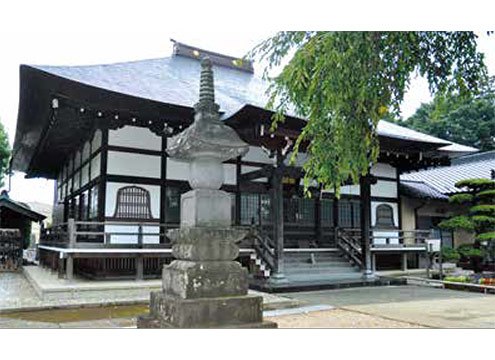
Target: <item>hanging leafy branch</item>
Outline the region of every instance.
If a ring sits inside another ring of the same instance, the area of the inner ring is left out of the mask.
[[[376,130],[379,119],[390,113],[397,114],[413,74],[417,72],[428,80],[431,92],[444,94],[455,93],[466,97],[478,92],[479,84],[487,76],[482,54],[477,51],[475,34],[471,32],[326,32],[306,31],[302,32],[281,32],[261,43],[249,53],[249,57],[268,63],[264,76],[272,82],[269,90],[270,100],[267,107],[275,111],[272,129],[284,119],[283,114],[294,114],[308,120],[296,143],[293,155],[295,157],[303,143],[310,143],[305,151],[311,156],[304,166],[306,181],[315,180],[327,189],[337,189],[350,180],[357,184],[361,175],[367,174],[371,165],[377,161],[379,150]],[[289,58],[279,75],[271,78],[268,74],[273,68],[279,66]]]

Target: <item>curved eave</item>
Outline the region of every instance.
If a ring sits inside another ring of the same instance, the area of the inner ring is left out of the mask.
[[[165,103],[121,93],[97,87],[48,73],[27,65],[20,65],[20,90],[17,126],[14,144],[12,165],[14,170],[25,172],[30,177],[41,177],[54,178],[59,165],[58,161],[47,165],[38,163],[37,158],[50,159],[50,149],[40,149],[39,145],[50,121],[51,103],[53,98],[65,98],[80,105],[95,108],[103,112],[125,114],[139,114],[140,117],[154,120],[158,119],[166,121],[171,125],[191,122],[194,115],[193,109],[189,107]],[[66,134],[72,136],[77,140],[83,138],[85,134]]]

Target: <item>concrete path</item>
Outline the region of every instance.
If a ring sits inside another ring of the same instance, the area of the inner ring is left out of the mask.
[[[74,290],[71,297],[63,296],[56,297],[57,290],[50,296],[40,297],[27,280],[23,274],[19,273],[0,273],[0,312],[23,310],[34,310],[83,306],[91,306],[132,304],[149,303],[150,291],[156,291],[160,289],[160,281],[154,280],[149,281],[150,284],[141,284],[136,288],[131,288],[128,280],[121,284],[117,284],[120,289],[115,286],[115,280],[109,284],[110,290],[104,290],[105,282],[85,281],[80,280],[70,285]],[[256,295],[263,296],[264,305],[264,309],[269,310],[297,306],[299,302],[286,297],[250,290],[249,293]],[[57,281],[52,279],[51,282],[61,291],[61,284],[64,280]],[[77,291],[76,286],[91,289],[91,291]],[[55,279],[57,275],[52,275]],[[129,289],[124,290],[125,286]]]
[[[449,328],[495,328],[495,295],[489,295],[417,286],[392,286],[388,287],[373,287],[286,294],[283,295],[310,304],[323,304],[333,306],[342,310],[377,317],[386,320],[397,321],[420,327]]]

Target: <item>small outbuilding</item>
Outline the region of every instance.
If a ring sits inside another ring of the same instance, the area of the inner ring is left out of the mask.
[[[40,222],[44,220],[46,216],[34,211],[24,204],[11,199],[5,190],[0,195],[0,270],[16,270],[22,261],[22,250],[27,248],[30,242],[31,226],[31,222]]]

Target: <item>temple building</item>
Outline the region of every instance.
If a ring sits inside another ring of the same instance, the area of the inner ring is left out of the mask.
[[[495,179],[495,150],[462,156],[452,159],[450,166],[427,169],[402,175],[400,191],[404,217],[403,228],[412,229],[433,229],[435,238],[442,238],[443,246],[457,248],[460,244],[473,243],[474,234],[468,232],[464,230],[458,230],[454,232],[438,229],[438,223],[457,213],[459,205],[449,204],[448,197],[462,191],[462,189],[455,187],[456,183],[462,180],[473,179]]]
[[[270,132],[272,113],[264,108],[266,83],[256,76],[250,62],[175,42],[172,57],[105,65],[83,66],[46,66],[22,65],[20,69],[20,103],[12,163],[13,170],[25,172],[27,177],[41,177],[56,180],[53,210],[53,227],[44,231],[39,248],[42,264],[59,270],[61,275],[70,278],[75,274],[95,278],[131,277],[146,278],[159,275],[162,265],[169,262],[172,256],[166,230],[178,227],[181,209],[180,196],[190,189],[187,177],[189,164],[168,158],[166,150],[169,138],[183,131],[193,122],[199,91],[200,60],[207,55],[213,64],[216,103],[220,104],[221,120],[234,129],[249,146],[248,154],[224,163],[225,180],[222,189],[232,194],[233,225],[255,228],[241,245],[240,261],[250,269],[253,279],[277,279],[281,282],[315,281],[372,276],[376,268],[418,266],[418,259],[426,250],[427,232],[414,229],[402,230],[402,211],[399,187],[401,174],[424,168],[450,164],[450,159],[477,150],[455,144],[384,121],[377,128],[381,151],[378,162],[360,183],[344,186],[339,200],[331,193],[313,189],[313,198],[302,197],[302,165],[308,156],[301,151],[294,166],[287,163],[292,147],[306,121],[292,114],[274,132]]]

